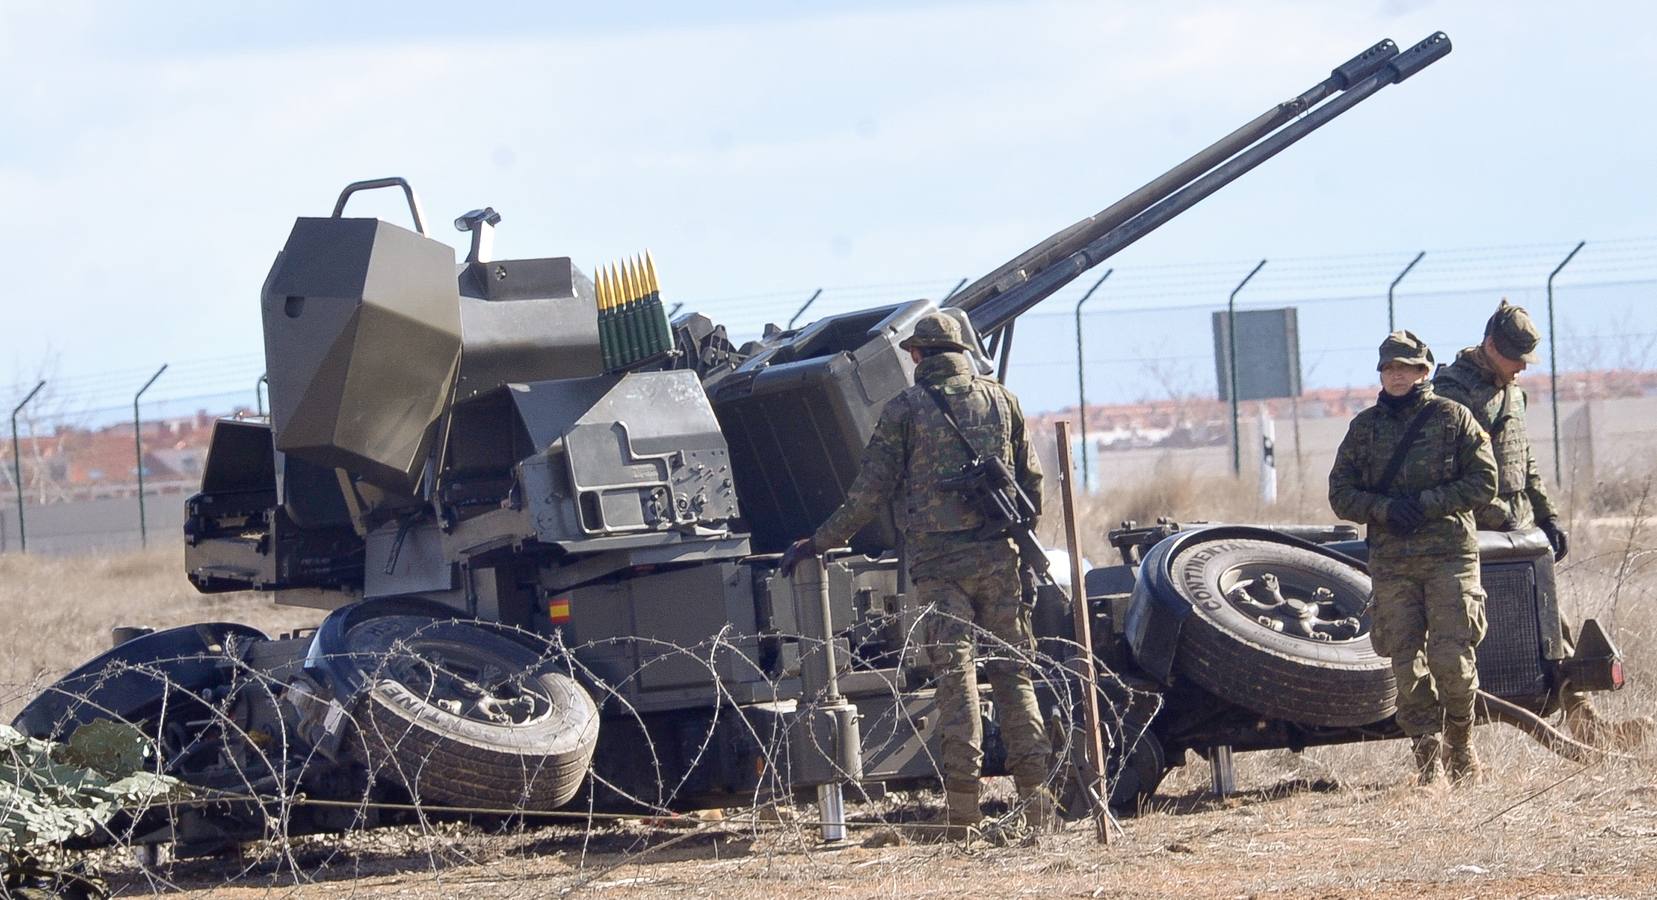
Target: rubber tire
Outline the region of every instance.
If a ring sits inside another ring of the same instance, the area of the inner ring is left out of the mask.
[[[1396,684],[1387,658],[1376,655],[1367,633],[1351,641],[1316,642],[1267,629],[1223,599],[1218,580],[1227,571],[1241,564],[1295,570],[1329,587],[1345,607],[1357,612],[1371,595],[1369,577],[1355,567],[1313,550],[1267,540],[1240,538],[1221,538],[1186,545],[1168,561],[1169,583],[1192,608],[1182,624],[1175,669],[1212,694],[1264,716],[1307,725],[1339,727],[1367,725],[1389,718],[1396,710]]]
[[[64,741],[79,726],[102,718],[136,724],[153,721],[167,703],[181,702],[181,691],[193,703],[204,690],[228,686],[231,673],[223,664],[227,658],[223,648],[233,640],[242,645],[269,640],[264,633],[249,626],[223,622],[209,622],[152,632],[121,644],[81,665],[30,701],[13,719],[13,727],[31,737]]]
[[[586,691],[569,675],[548,668],[546,660],[516,637],[505,634],[489,623],[434,619],[417,615],[388,615],[369,618],[346,630],[341,665],[358,668],[365,686],[358,710],[356,751],[369,768],[400,783],[417,803],[508,810],[554,810],[574,797],[589,768],[598,735],[599,720],[596,706]],[[504,725],[463,718],[440,708],[394,680],[381,667],[389,653],[410,651],[397,645],[412,641],[416,650],[421,643],[462,644],[472,653],[494,657],[506,672],[530,672],[525,685],[549,698],[551,708],[547,716],[521,725]]]

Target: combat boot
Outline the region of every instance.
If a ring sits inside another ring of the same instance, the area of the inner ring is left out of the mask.
[[[976,787],[972,789],[946,790],[944,808],[932,810],[913,820],[910,837],[917,842],[928,843],[969,840],[978,835],[982,829],[983,817],[979,804],[979,794]]]
[[[1059,830],[1058,802],[1050,791],[1043,787],[1022,794],[1023,822],[1026,827],[1035,833],[1051,833]]]
[[[1459,720],[1446,715],[1444,730],[1444,748],[1447,773],[1452,783],[1476,783],[1482,780],[1483,769],[1475,749],[1472,744],[1472,733],[1473,723],[1471,717]]]
[[[1443,741],[1438,733],[1412,736],[1412,751],[1418,784],[1425,786],[1438,781],[1442,774],[1440,759],[1443,749]]]
[[[979,805],[980,793],[975,782],[969,787],[965,785],[945,788],[945,807],[915,821],[917,828],[913,836],[917,840],[923,842],[958,841],[968,840],[978,834],[982,826],[983,816]]]

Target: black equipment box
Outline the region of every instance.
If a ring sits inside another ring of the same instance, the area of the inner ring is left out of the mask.
[[[887,401],[913,383],[913,363],[897,343],[912,331],[914,321],[935,308],[929,301],[916,302],[822,319],[794,335],[778,335],[776,346],[764,349],[711,387],[711,401],[729,445],[738,494],[755,552],[778,552],[796,539],[808,536],[840,505],[857,472],[859,460]],[[895,549],[898,535],[888,512],[853,536],[851,545],[862,553]]]

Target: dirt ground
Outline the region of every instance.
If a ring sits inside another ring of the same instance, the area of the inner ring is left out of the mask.
[[[1088,823],[1077,823],[1030,846],[884,844],[893,830],[871,826],[874,812],[901,817],[914,809],[894,803],[855,812],[860,824],[843,849],[824,847],[808,824],[754,825],[741,814],[685,829],[629,820],[589,830],[560,827],[494,836],[456,826],[422,834],[407,829],[346,839],[306,839],[263,859],[188,861],[146,872],[124,862],[105,871],[119,893],[228,897],[313,896],[519,898],[581,893],[618,897],[683,896],[737,898],[785,896],[888,897],[1025,896],[1058,897],[1657,897],[1657,767],[1651,757],[1582,766],[1550,757],[1515,732],[1491,725],[1479,734],[1494,777],[1476,786],[1416,788],[1405,776],[1402,745],[1261,754],[1239,760],[1240,793],[1220,801],[1206,792],[1206,766],[1194,763],[1175,775],[1145,813],[1123,820],[1111,846],[1099,846]]]
[[[892,897],[1019,896],[1066,897],[1657,897],[1657,750],[1580,765],[1549,754],[1515,730],[1495,725],[1479,728],[1478,743],[1492,774],[1485,783],[1460,788],[1412,786],[1401,742],[1238,755],[1238,794],[1220,800],[1209,795],[1207,764],[1195,759],[1170,774],[1147,809],[1122,821],[1111,846],[1100,846],[1083,822],[1026,847],[893,842],[879,818],[910,819],[936,796],[898,797],[855,808],[852,839],[838,849],[820,843],[807,805],[757,823],[750,810],[734,810],[690,826],[631,819],[495,833],[457,824],[308,837],[246,848],[241,858],[165,861],[143,868],[126,849],[85,858],[120,896],[163,894],[241,898],[333,896],[512,898],[581,894],[620,897]],[[110,624],[165,625],[212,619],[249,622],[273,632],[316,623],[315,611],[278,609],[259,596],[200,597],[183,581],[177,549],[102,560],[0,559],[0,714],[9,719],[40,687],[107,646]],[[1569,618],[1597,615],[1623,646],[1632,687],[1598,701],[1612,717],[1650,713],[1654,588],[1646,516],[1597,534],[1585,529],[1560,580]]]

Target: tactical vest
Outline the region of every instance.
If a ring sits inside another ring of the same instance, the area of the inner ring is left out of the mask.
[[[970,460],[967,450],[926,390],[939,392],[979,457],[999,456],[1011,466],[1014,462],[1011,435],[1011,411],[1004,388],[995,380],[978,376],[956,377],[938,383],[917,385],[907,390],[905,398],[912,412],[909,452],[903,501],[899,506],[900,526],[907,533],[940,533],[973,530],[983,524],[982,515],[966,501],[959,491],[939,486],[940,482],[958,475]]]
[[[1434,379],[1435,388],[1440,395],[1460,402],[1472,412],[1476,421],[1490,436],[1498,472],[1498,496],[1503,497],[1525,491],[1527,486],[1529,444],[1526,420],[1526,397],[1517,384],[1495,385],[1472,365],[1458,360],[1454,363],[1441,367]]]

